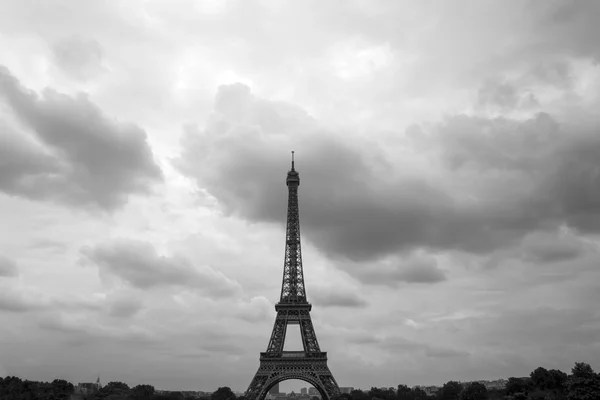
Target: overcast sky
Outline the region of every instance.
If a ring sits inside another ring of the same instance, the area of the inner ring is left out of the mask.
[[[579,360],[600,369],[600,240],[600,24],[600,1],[262,1],[130,0],[126,1],[8,0],[0,2],[0,372],[35,380],[67,379],[74,383],[96,380],[147,383],[163,389],[212,390],[225,385],[245,391],[271,335],[281,285],[290,151],[294,149],[300,178],[299,201],[306,287],[317,337],[340,386],[364,387],[427,384],[527,375],[538,366],[568,370]]]

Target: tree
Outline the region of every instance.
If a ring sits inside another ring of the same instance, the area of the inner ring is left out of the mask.
[[[424,400],[428,399],[428,396],[426,392],[422,389],[418,387],[417,387],[412,390],[413,399],[416,400]]]
[[[50,384],[50,388],[52,393],[52,397],[57,400],[64,400],[69,399],[70,395],[74,392],[74,386],[69,382],[63,379],[56,379]]]
[[[533,387],[533,381],[529,378],[525,378],[509,377],[506,387],[506,393],[509,395],[515,395],[518,393],[524,393],[526,396]]]
[[[444,384],[441,390],[441,396],[442,400],[458,400],[461,392],[462,392],[462,386],[459,382],[455,381],[449,381]]]
[[[562,371],[554,369],[550,370],[549,371],[549,372],[552,378],[553,384],[553,388],[558,389],[564,389],[565,384],[568,377],[568,375]]]
[[[397,388],[396,396],[398,400],[413,400],[414,398],[413,391],[407,385],[399,384]]]
[[[131,391],[131,397],[134,399],[139,400],[143,400],[148,399],[154,395],[155,389],[153,386],[149,385],[141,384],[143,385],[138,385],[132,388]]]
[[[229,387],[219,387],[211,396],[211,400],[236,400],[236,396],[235,395]]]
[[[384,400],[392,400],[396,397],[396,393],[394,392],[393,388],[383,389],[373,387],[369,390],[368,395],[370,399],[375,398],[381,399]]]
[[[488,389],[488,396],[489,400],[505,400],[506,396],[506,392],[505,389],[495,388],[491,388],[493,389]]]
[[[593,400],[600,399],[600,376],[594,372],[589,364],[581,362],[577,362],[571,371],[572,375],[566,380],[567,398],[569,400]]]
[[[367,393],[364,392],[364,391],[357,389],[355,389],[351,391],[350,394],[351,395],[353,400],[370,400],[370,398]],[[315,400],[313,397],[311,400]]]
[[[551,389],[553,385],[553,378],[549,371],[542,367],[537,367],[532,373],[531,371],[530,377],[535,387],[544,390]]]
[[[152,400],[180,400],[184,399],[183,393],[179,392],[170,392],[166,394],[156,395],[152,396]]]
[[[478,382],[471,382],[465,386],[462,391],[460,395],[460,400],[486,400],[489,398],[487,388],[482,383]]]
[[[96,399],[114,400],[121,399],[126,399],[130,393],[130,389],[128,385],[122,382],[116,381],[110,382],[99,391],[95,393],[93,398]]]

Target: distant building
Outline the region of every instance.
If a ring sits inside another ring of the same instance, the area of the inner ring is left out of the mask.
[[[504,389],[509,381],[506,379],[499,379],[497,380],[484,380],[474,381],[472,382],[477,382],[483,384],[488,390],[495,389]],[[461,382],[462,385],[465,386],[469,383],[472,383],[470,382]]]
[[[308,388],[308,394],[312,396],[319,396],[319,393],[317,389],[313,387],[309,387],[311,388]]]
[[[308,389],[306,388],[301,388],[300,391],[301,394],[308,394]]]
[[[74,388],[74,390],[75,394],[90,395],[97,392],[98,391],[102,388],[102,386],[100,382],[100,378],[98,377],[96,382],[94,383],[78,383]]]
[[[437,393],[441,388],[442,387],[434,386],[416,386],[412,388],[419,388],[425,392],[428,396],[433,396],[437,394]]]
[[[351,391],[355,389],[352,387],[340,387],[340,391],[343,395],[345,393],[350,394]]]
[[[279,394],[279,383],[276,383],[269,391],[270,394]]]
[[[199,398],[204,396],[200,395],[201,392],[197,391],[196,391],[180,391],[180,392],[184,398]]]

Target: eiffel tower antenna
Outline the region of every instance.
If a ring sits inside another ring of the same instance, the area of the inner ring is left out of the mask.
[[[323,400],[331,400],[340,395],[339,387],[327,365],[327,353],[320,350],[310,315],[312,306],[307,300],[304,282],[301,252],[300,230],[298,204],[298,188],[300,184],[299,175],[294,166],[294,151],[292,151],[292,162],[291,169],[287,175],[286,184],[288,188],[288,204],[284,268],[280,301],[274,306],[277,314],[269,343],[266,352],[260,353],[260,366],[248,388],[245,394],[247,400],[263,400],[270,389],[279,382],[290,379],[298,379],[303,380],[314,386],[320,393]],[[302,339],[303,351],[283,351],[287,327],[291,324],[300,325],[300,331]]]

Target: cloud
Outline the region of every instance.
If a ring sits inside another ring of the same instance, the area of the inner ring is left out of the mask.
[[[22,286],[9,286],[0,290],[0,310],[19,313],[23,312],[46,311],[50,311],[59,309],[71,311],[96,311],[101,309],[101,303],[84,297],[70,296],[60,296],[50,295],[34,287]]]
[[[284,222],[287,191],[284,184],[285,172],[289,167],[289,150],[294,149],[297,154],[297,167],[301,175],[300,201],[301,219],[304,235],[329,255],[368,260],[400,250],[417,242],[429,231],[435,232],[433,224],[439,225],[437,219],[447,213],[452,220],[452,204],[446,195],[423,180],[406,178],[391,186],[378,179],[377,169],[390,172],[386,161],[372,148],[363,145],[362,150],[374,156],[366,159],[356,146],[351,145],[340,136],[329,132],[321,132],[313,119],[304,112],[290,105],[286,107],[258,99],[249,93],[249,89],[239,85],[221,88],[217,96],[216,109],[205,130],[201,132],[190,128],[183,143],[183,156],[174,162],[183,172],[195,178],[199,186],[206,189],[218,199],[225,212],[238,215],[253,221]],[[259,119],[266,109],[276,116],[269,119],[279,121],[275,130]],[[283,114],[280,109],[297,110]]]
[[[376,335],[372,332],[362,331],[356,329],[352,329],[347,331],[343,332],[343,336],[347,342],[360,345],[371,344],[379,343],[382,339]]]
[[[207,266],[195,267],[186,258],[175,256],[171,257],[159,255],[155,249],[150,243],[132,240],[115,240],[115,241],[98,245],[94,247],[86,247],[81,250],[81,254],[88,260],[97,265],[101,274],[106,273],[115,276],[136,288],[147,289],[164,286],[177,286],[197,288],[203,290],[207,295],[219,297],[228,297],[240,292],[240,287],[238,283],[228,278],[220,272],[214,270]]]
[[[444,281],[447,279],[445,272],[438,267],[437,261],[434,257],[423,254],[416,253],[402,256],[380,263],[380,265],[372,265],[367,268],[361,265],[356,267],[360,269],[356,272],[357,277],[364,283],[381,285],[396,286],[401,282],[412,283],[436,283]]]
[[[76,79],[83,80],[87,80],[94,77],[103,70],[102,62],[103,52],[102,45],[96,40],[88,39],[78,36],[72,36],[59,41],[52,45],[52,51],[57,65],[65,72]]]
[[[539,232],[528,235],[523,239],[522,246],[522,257],[527,260],[532,262],[541,263],[557,262],[566,261],[580,257],[586,250],[591,251],[590,246],[585,244],[583,241],[572,234],[565,233],[561,234],[546,232]]]
[[[425,352],[426,357],[439,358],[444,358],[463,357],[470,356],[469,352],[464,351],[460,351],[452,349],[442,348],[433,348],[429,347]]]
[[[18,313],[40,310],[46,307],[46,304],[31,296],[31,293],[27,292],[23,292],[11,288],[7,289],[3,289],[0,293],[0,310]]]
[[[130,319],[140,312],[143,308],[143,301],[139,297],[135,297],[135,295],[129,294],[119,294],[108,299],[108,314],[113,317]]]
[[[479,89],[478,96],[478,106],[483,107],[496,107],[503,111],[511,111],[515,109],[527,109],[539,106],[539,102],[533,94],[524,90],[520,90],[513,84],[506,82],[500,82],[493,80],[489,80]]]
[[[545,4],[533,5],[538,14],[536,18],[537,26],[530,32],[535,32],[539,40],[538,44],[529,42],[530,47],[537,47],[536,52],[554,54],[561,53],[567,56],[594,57],[596,60],[600,59],[600,52],[591,38],[599,34],[600,30],[594,22],[594,17],[600,10],[600,6],[594,2],[590,3],[575,4],[568,2],[558,2]]]
[[[154,160],[152,152],[146,140],[146,133],[136,125],[117,122],[108,117],[83,94],[73,97],[48,89],[44,90],[41,97],[23,87],[7,68],[0,66],[0,97],[21,123],[33,136],[29,138],[20,132],[9,134],[3,129],[2,138],[8,145],[0,150],[3,168],[0,177],[0,189],[10,194],[36,199],[49,199],[60,203],[109,211],[123,205],[130,194],[146,194],[150,192],[151,184],[162,181],[162,172]]]
[[[123,325],[116,327],[103,324],[98,321],[86,317],[70,315],[58,312],[41,318],[37,323],[40,328],[69,335],[71,339],[74,343],[81,344],[97,339],[107,339],[121,341],[138,344],[153,344],[157,343],[161,340],[156,334],[136,325]]]
[[[342,291],[342,290],[330,287],[315,287],[317,288],[310,287],[310,297],[314,300],[315,306],[324,307],[333,307],[356,308],[365,308],[369,303],[352,290]]]
[[[274,307],[268,299],[262,296],[251,297],[250,302],[243,302],[236,305],[235,317],[254,323],[258,321],[268,320],[275,316]]]
[[[599,328],[596,310],[592,309],[572,308],[568,307],[562,308],[541,306],[518,309],[508,309],[470,320],[469,325],[471,329],[463,331],[464,340],[470,342],[474,346],[483,345],[500,352],[505,351],[510,347],[513,352],[528,351],[533,350],[545,355],[547,360],[558,359],[562,357],[562,352],[569,353],[569,357],[575,359],[583,354],[580,350],[591,348],[599,343],[597,332]],[[563,348],[559,353],[552,350],[556,348],[556,343],[562,343]]]
[[[424,343],[414,341],[398,336],[388,336],[379,342],[378,346],[383,349],[393,352],[412,353],[424,354],[426,357],[439,358],[462,357],[469,356],[469,352],[453,349],[434,346]]]
[[[584,233],[594,233],[600,231],[600,176],[597,171],[595,160],[600,156],[600,137],[595,133],[598,128],[597,121],[578,124],[569,122],[561,124],[547,114],[542,113],[524,121],[501,118],[491,119],[461,116],[451,118],[433,130],[432,137],[441,143],[442,159],[452,168],[454,178],[459,181],[471,179],[470,193],[478,198],[474,206],[481,204],[488,215],[485,219],[498,231],[510,232],[521,237],[528,232],[540,229],[555,228],[562,224]]]
[[[30,247],[34,249],[39,249],[51,252],[64,252],[68,247],[66,243],[59,241],[51,239],[40,239],[42,240],[37,240],[31,243]]]
[[[411,128],[411,143],[426,156],[438,158],[441,169],[435,178],[411,172],[411,164],[404,174],[394,173],[382,151],[365,143],[352,145],[336,132],[321,133],[313,119],[298,110],[291,119],[279,110],[280,106],[257,98],[243,84],[221,88],[216,101],[215,110],[204,131],[189,128],[183,143],[183,156],[174,163],[217,198],[225,212],[253,221],[284,223],[287,190],[284,185],[285,172],[289,167],[289,150],[296,149],[296,166],[300,173],[300,213],[304,236],[331,257],[365,262],[419,247],[446,250],[460,250],[480,254],[515,245],[528,233],[565,224],[578,230],[595,233],[600,227],[600,181],[595,172],[595,160],[600,158],[600,142],[597,135],[581,126],[562,125],[545,113],[523,121],[500,118],[492,119],[462,115],[450,117],[439,124]],[[266,110],[277,116],[278,128],[275,132],[258,118]],[[405,276],[409,280],[420,279],[416,274]],[[561,134],[564,129],[573,130],[573,135]],[[300,130],[296,136],[280,136],[286,132],[290,135]]]
[[[19,271],[16,262],[4,256],[0,255],[0,278],[5,277],[9,278],[13,277],[17,277],[19,275]]]
[[[187,0],[166,3],[131,0],[117,7],[107,2],[52,1],[41,13],[32,2],[0,2],[2,61],[13,71],[0,80],[0,217],[10,234],[3,245],[21,268],[19,279],[0,279],[0,336],[6,348],[2,365],[45,380],[52,380],[52,361],[70,381],[97,375],[134,384],[146,379],[157,388],[213,390],[222,385],[244,390],[270,334],[275,313],[269,299],[277,299],[287,198],[285,177],[292,149],[300,175],[300,216],[306,262],[316,283],[337,282],[334,291],[308,283],[307,292],[316,307],[312,322],[338,382],[364,387],[398,384],[441,384],[449,379],[466,380],[525,375],[539,365],[568,370],[575,359],[597,360],[598,305],[597,226],[598,58],[596,4],[556,2],[477,2],[437,5],[410,0],[409,4],[358,1],[341,3],[295,2],[286,8],[273,1],[250,1],[216,6]],[[160,180],[153,154],[181,156],[175,163],[184,177],[166,165],[160,196],[146,196]],[[94,268],[74,268],[71,261],[84,243]],[[145,239],[158,247],[120,245],[106,236]],[[107,219],[98,213],[72,213],[72,208],[113,211]],[[499,258],[498,268],[480,268],[490,256]],[[178,131],[183,121],[202,121]],[[138,336],[148,351],[135,348]],[[218,289],[236,296],[213,295]],[[149,331],[156,341],[143,342]],[[138,128],[118,121],[136,121]]]

